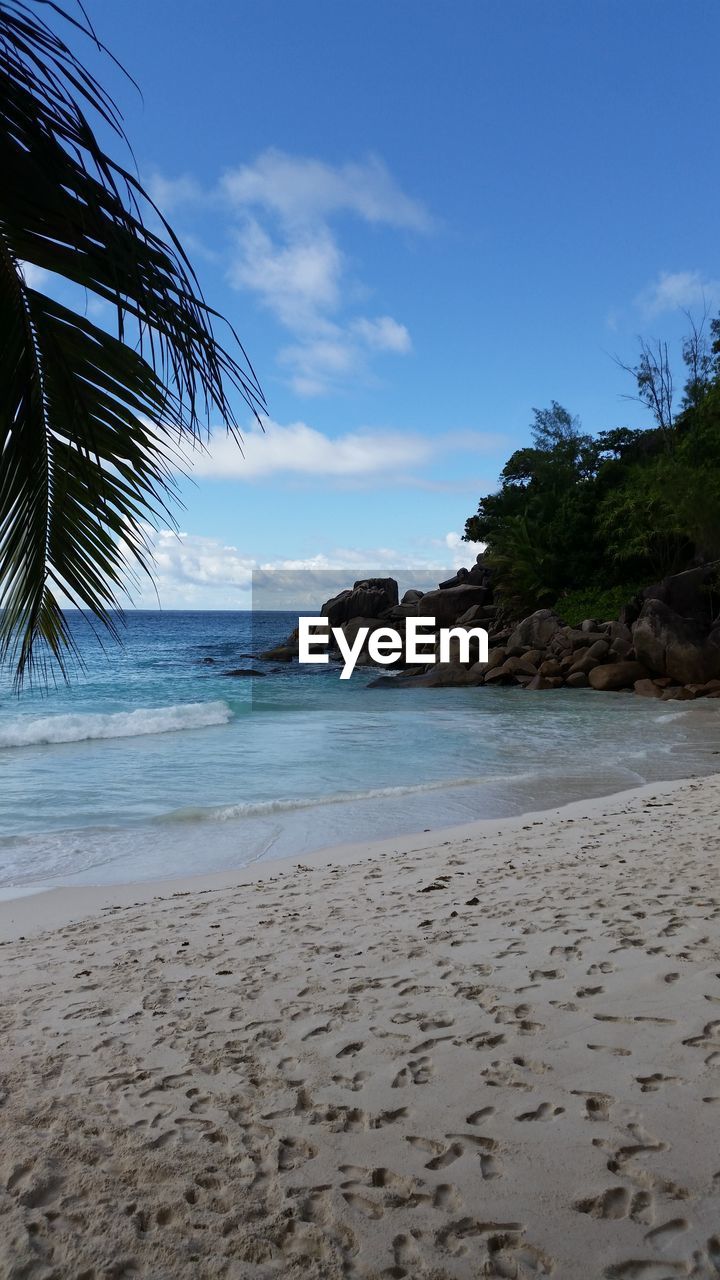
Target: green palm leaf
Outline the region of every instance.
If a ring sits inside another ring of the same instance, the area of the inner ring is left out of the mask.
[[[265,402],[255,374],[233,330],[229,330],[235,356],[214,336],[217,314],[207,305],[180,244],[136,178],[103,151],[88,120],[94,114],[123,138],[120,118],[112,102],[64,42],[29,6],[19,1],[0,5],[0,174],[0,518],[0,658],[14,662],[18,680],[54,659],[64,672],[72,637],[59,602],[65,597],[113,631],[130,561],[149,573],[152,568],[146,529],[158,518],[168,519],[180,444],[200,441],[214,412],[236,436],[238,428],[232,401],[240,396],[257,416]],[[24,262],[54,273],[113,305],[117,327],[114,335],[27,284]],[[92,30],[49,0],[39,2],[94,40]],[[145,210],[160,228],[160,235],[146,224]]]

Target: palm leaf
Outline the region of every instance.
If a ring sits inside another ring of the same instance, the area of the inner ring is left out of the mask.
[[[257,417],[265,402],[257,378],[233,330],[229,329],[235,355],[215,338],[217,315],[206,303],[182,247],[136,178],[102,150],[87,116],[95,116],[123,137],[116,107],[62,39],[25,2],[0,5],[0,100],[4,104],[0,140],[0,337],[0,658],[12,660],[19,680],[52,658],[64,672],[72,635],[59,603],[65,597],[114,632],[130,561],[151,572],[147,525],[168,518],[180,443],[200,441],[214,412],[236,436],[239,429],[232,401],[242,399]],[[115,335],[28,285],[23,262],[53,273],[111,303],[117,320]],[[91,28],[50,2],[52,12],[94,40]],[[148,212],[159,233],[146,224]]]

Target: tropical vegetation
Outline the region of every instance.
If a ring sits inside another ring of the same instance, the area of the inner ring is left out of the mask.
[[[638,362],[630,368],[637,398],[651,410],[655,422],[647,429],[616,428],[591,436],[559,402],[533,413],[532,444],[513,453],[503,469],[498,490],[482,498],[476,513],[465,522],[465,540],[486,543],[486,560],[495,570],[499,596],[510,614],[523,614],[541,606],[559,604],[567,622],[590,616],[611,617],[638,588],[694,564],[720,557],[720,319],[693,324],[681,348],[686,380],[676,409],[670,353],[666,344],[641,343]]]
[[[215,336],[216,313],[208,306],[181,245],[131,169],[109,155],[99,136],[125,143],[121,118],[112,100],[66,42],[90,41],[105,53],[79,7],[77,19],[54,3],[35,5],[16,0],[0,4],[0,319],[0,659],[13,663],[18,679],[54,660],[64,669],[74,640],[62,605],[73,604],[114,632],[130,569],[153,570],[147,529],[159,518],[166,522],[181,446],[201,440],[212,413],[236,433],[235,405],[243,399],[255,413],[263,406],[263,392],[232,329],[224,346]]]

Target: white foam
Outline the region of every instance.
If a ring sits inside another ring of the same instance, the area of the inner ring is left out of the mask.
[[[185,704],[154,708],[139,708],[130,712],[82,714],[78,713],[30,718],[18,718],[0,727],[0,749],[80,742],[87,740],[121,738],[180,731],[226,724],[232,717],[232,712],[225,702],[219,701]]]
[[[475,776],[428,781],[427,783],[377,788],[354,792],[341,792],[308,797],[241,803],[211,811],[205,811],[201,816],[223,821],[244,817],[261,816],[265,814],[376,799],[390,798],[437,790],[447,790],[457,787],[480,786],[489,779]],[[200,816],[197,812],[192,816]]]

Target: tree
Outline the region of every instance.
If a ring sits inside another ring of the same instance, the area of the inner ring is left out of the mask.
[[[482,498],[477,513],[466,522],[464,539],[487,543],[487,562],[495,569],[498,593],[512,610],[534,608],[558,597],[567,587],[584,581],[596,568],[597,548],[592,537],[592,484],[598,467],[599,451],[592,437],[582,432],[580,422],[555,400],[548,409],[534,409],[531,429],[534,445],[515,451],[501,472],[499,492]]]
[[[618,365],[635,379],[637,395],[626,397],[643,403],[651,412],[659,429],[668,435],[671,431],[674,423],[674,383],[667,342],[661,341],[649,342],[643,338],[639,338],[640,353],[638,362],[634,367],[617,360]]]
[[[232,400],[237,393],[256,414],[265,406],[259,383],[234,332],[230,330],[231,353],[214,335],[217,314],[206,304],[185,252],[136,177],[104,151],[91,122],[100,123],[125,143],[120,115],[113,102],[64,41],[26,2],[0,3],[0,99],[4,105],[0,139],[0,323],[3,344],[0,391],[0,659],[13,662],[18,680],[54,659],[64,672],[73,641],[60,601],[64,596],[114,633],[129,559],[143,571],[152,571],[146,527],[160,516],[167,520],[180,444],[200,441],[214,412],[232,433],[239,431]],[[111,305],[116,319],[113,333],[35,287],[33,268],[54,273]],[[100,46],[90,26],[51,2],[55,21]]]
[[[682,357],[687,370],[687,376],[683,394],[682,408],[695,410],[699,408],[712,386],[713,360],[710,346],[705,330],[708,312],[706,308],[701,319],[698,323],[688,311],[684,312],[689,325],[689,330],[682,344]]]
[[[641,431],[620,426],[591,437],[582,433],[579,422],[554,400],[549,409],[533,411],[532,446],[516,450],[502,469],[499,490],[482,498],[476,514],[467,519],[464,539],[486,543],[485,562],[494,568],[497,596],[516,614],[552,602],[563,612],[565,600],[593,617],[593,599],[603,611],[615,599],[634,594],[640,585],[720,555],[720,317],[711,321],[706,338],[706,318],[696,324],[689,315],[690,329],[681,349],[688,373],[681,410],[675,415],[669,351],[666,343],[642,343],[638,365],[625,366],[637,382],[637,397],[653,410],[656,425]]]

